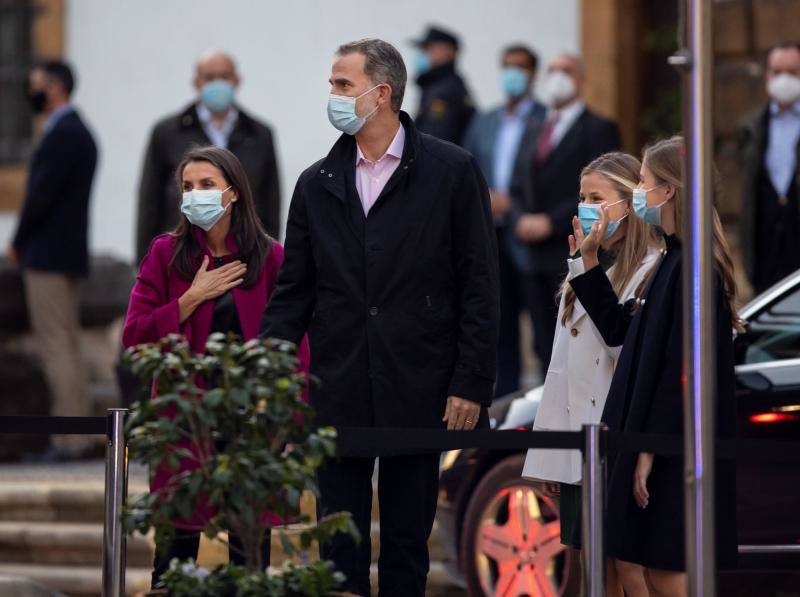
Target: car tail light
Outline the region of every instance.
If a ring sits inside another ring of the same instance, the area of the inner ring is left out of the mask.
[[[764,424],[782,423],[800,420],[800,416],[790,413],[772,412],[762,413],[751,415],[749,419],[751,423]]]

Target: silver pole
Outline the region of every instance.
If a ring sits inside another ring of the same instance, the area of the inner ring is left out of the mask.
[[[583,425],[584,436],[582,495],[582,552],[584,592],[585,597],[603,597],[605,593],[605,579],[603,524],[604,502],[605,459],[601,451],[601,433],[605,426],[599,424]]]
[[[688,594],[693,597],[716,596],[715,560],[714,499],[715,357],[714,266],[712,249],[713,235],[712,213],[713,183],[713,75],[712,0],[686,0],[682,10],[684,49],[670,61],[684,68],[683,120],[686,140],[685,195],[683,221],[684,351],[685,392],[684,407],[685,490],[685,529]]]
[[[126,539],[122,523],[122,512],[127,492],[127,459],[124,426],[127,409],[109,409],[108,414],[109,423],[108,432],[108,442],[106,448],[105,501],[104,539],[103,550],[103,597],[125,597],[125,569]]]

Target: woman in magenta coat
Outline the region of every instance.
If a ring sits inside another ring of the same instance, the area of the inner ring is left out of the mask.
[[[209,335],[215,332],[232,332],[247,340],[258,337],[259,326],[283,259],[283,247],[266,234],[257,217],[251,192],[243,167],[234,154],[223,148],[203,147],[188,151],[177,171],[177,182],[183,193],[181,209],[183,216],[175,231],[155,238],[140,266],[136,284],[133,288],[123,333],[123,344],[127,347],[156,341],[170,334],[183,334],[195,352],[202,353]],[[196,515],[192,520],[174,522],[180,531],[165,551],[156,554],[153,576],[154,586],[173,558],[196,558],[203,516]],[[187,468],[183,462],[179,471],[156,470],[151,478],[151,492],[163,488],[171,476]],[[304,339],[299,351],[301,369],[308,371],[308,345]],[[268,537],[262,549],[263,562],[268,562]],[[239,552],[231,550],[231,560],[242,564]],[[239,542],[233,536],[230,541],[235,545]]]

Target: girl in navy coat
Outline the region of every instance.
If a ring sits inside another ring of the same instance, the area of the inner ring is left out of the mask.
[[[639,188],[634,191],[634,208],[638,216],[663,231],[667,248],[635,313],[621,305],[597,259],[598,239],[604,236],[609,219],[602,208],[601,218],[586,237],[576,228],[586,273],[571,280],[571,286],[609,346],[624,344],[601,418],[614,431],[682,435],[683,426],[682,389],[682,348],[683,344],[681,250],[683,191],[683,140],[677,137],[657,143],[645,151]],[[626,596],[686,595],[684,536],[683,458],[630,453],[611,453],[608,462],[608,494],[607,547],[609,555],[616,558]],[[716,372],[717,432],[721,437],[735,433],[733,330],[741,327],[735,306],[736,292],[732,261],[719,218],[714,210],[714,255],[716,274]],[[728,463],[718,462],[715,494],[720,497],[717,510],[717,562],[725,564],[734,559],[736,551],[733,467]]]

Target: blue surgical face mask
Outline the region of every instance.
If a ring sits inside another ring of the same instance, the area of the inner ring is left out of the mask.
[[[525,70],[517,67],[504,67],[501,73],[500,83],[503,93],[508,97],[514,99],[520,98],[527,92],[529,85],[529,75]]]
[[[208,231],[222,218],[230,203],[224,209],[222,206],[222,194],[231,188],[231,186],[223,190],[215,189],[187,191],[183,193],[183,199],[181,207],[181,212],[185,214],[190,223]]]
[[[429,56],[426,52],[422,50],[418,50],[414,57],[414,71],[418,76],[426,73],[431,70],[431,61]]]
[[[634,211],[639,218],[651,225],[661,227],[661,208],[667,203],[668,199],[655,206],[647,206],[647,193],[657,188],[662,185],[658,185],[650,189],[637,188],[633,190],[633,197],[632,201]]]
[[[580,203],[578,206],[578,215],[584,235],[588,236],[591,232],[593,224],[600,220],[600,204],[594,204]],[[621,221],[625,219],[628,214],[618,220],[609,222],[605,234],[606,239],[610,238],[617,230]],[[610,207],[623,202],[625,200],[621,200],[610,204],[605,207]]]
[[[205,84],[201,89],[201,101],[211,112],[224,112],[232,105],[235,89],[232,83],[222,79],[218,79]]]
[[[364,125],[370,117],[376,113],[378,109],[378,105],[369,113],[363,117],[356,114],[356,100],[376,89],[380,85],[377,85],[358,96],[354,97],[331,94],[329,97],[327,110],[330,123],[337,129],[346,134],[351,135],[355,135]]]

